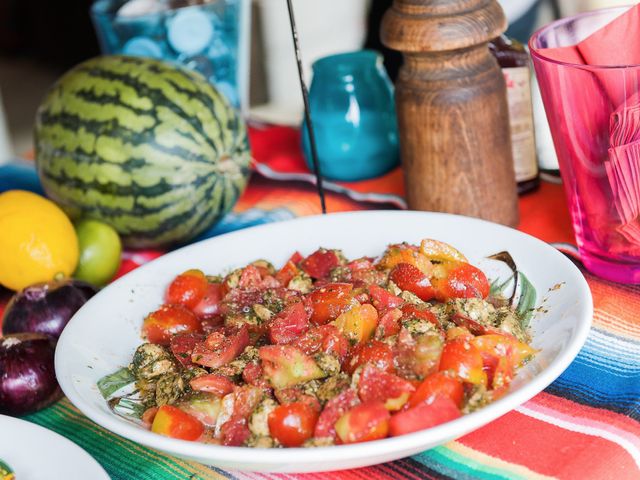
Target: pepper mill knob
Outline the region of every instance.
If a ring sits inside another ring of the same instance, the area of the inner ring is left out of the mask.
[[[503,11],[495,0],[396,0],[384,16],[381,29],[382,42],[390,48],[402,52],[404,59],[396,84],[396,105],[399,127],[401,152],[408,205],[410,209],[439,211],[473,216],[512,226],[518,223],[518,202],[511,146],[506,88],[502,72],[488,48],[488,42],[503,33],[507,25]]]

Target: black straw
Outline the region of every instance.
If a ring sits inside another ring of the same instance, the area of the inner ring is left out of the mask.
[[[308,90],[303,77],[303,71],[302,62],[294,13],[293,9],[292,0],[287,0],[287,3],[292,34],[300,84],[304,103],[305,119],[307,131],[310,143],[312,160],[318,194],[320,198],[322,213],[326,214],[326,208],[322,177],[318,159],[314,131],[311,118],[308,95]]]

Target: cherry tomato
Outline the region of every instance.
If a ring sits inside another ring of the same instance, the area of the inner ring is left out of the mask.
[[[290,343],[303,334],[309,327],[309,315],[302,302],[297,302],[286,307],[283,311],[279,313],[269,326],[269,337],[272,344],[286,344]]]
[[[170,342],[170,349],[175,357],[183,366],[188,367],[192,366],[191,355],[196,344],[203,342],[205,338],[205,335],[198,333],[188,333],[186,334],[178,334],[171,337]]]
[[[378,322],[378,314],[375,308],[370,304],[361,304],[353,307],[339,316],[335,321],[335,325],[342,334],[352,341],[358,343],[366,342],[372,337],[376,329]]]
[[[168,405],[162,405],[155,414],[151,428],[153,432],[173,438],[192,441],[198,440],[204,431],[204,426],[200,421],[190,415],[175,407]]]
[[[252,264],[249,264],[241,270],[240,277],[238,283],[238,288],[244,289],[259,288],[262,283],[262,277],[260,269],[256,266]]]
[[[307,355],[313,355],[321,351],[336,356],[340,362],[344,361],[348,353],[349,346],[349,342],[345,336],[332,324],[328,324],[317,327],[313,327],[293,342],[293,345],[299,348]]]
[[[355,346],[346,362],[344,363],[343,368],[344,372],[350,375],[361,365],[369,364],[383,371],[391,373],[395,372],[393,349],[386,343],[376,340],[372,340],[368,342],[360,344]]]
[[[401,309],[403,314],[402,319],[405,320],[414,318],[415,319],[428,321],[438,327],[441,328],[440,322],[438,320],[435,314],[429,310],[425,307],[412,304],[403,305]]]
[[[423,239],[419,248],[421,253],[430,260],[441,262],[455,261],[460,262],[468,262],[467,258],[460,252],[452,246],[444,242],[432,239]]]
[[[264,372],[260,363],[256,361],[252,361],[247,364],[242,372],[242,377],[245,382],[251,385],[260,386],[268,386],[268,382],[266,380],[263,376]]]
[[[368,363],[363,369],[358,380],[358,394],[362,402],[382,402],[385,408],[392,411],[399,410],[407,401],[415,388],[409,381],[387,372],[382,371]]]
[[[396,436],[414,432],[428,428],[459,418],[461,414],[458,408],[452,400],[447,397],[437,395],[432,397],[426,402],[424,402],[415,407],[401,411],[393,415],[389,423],[389,435]]]
[[[536,350],[524,343],[509,335],[493,334],[488,334],[475,337],[472,342],[480,351],[499,358],[504,357],[508,357],[513,366],[517,367],[521,366],[536,353]]]
[[[452,298],[486,298],[490,290],[490,285],[485,274],[481,270],[474,266],[464,262],[451,262],[438,265],[434,271],[434,276],[431,281],[436,293],[436,298],[441,301],[446,301]]]
[[[402,311],[398,308],[393,308],[388,310],[382,314],[375,332],[375,338],[379,339],[398,334],[401,328],[401,324],[400,321],[403,315]]]
[[[247,419],[241,416],[233,415],[229,420],[222,425],[220,430],[223,445],[230,446],[242,446],[249,438],[251,434],[247,424]]]
[[[328,277],[332,269],[340,265],[340,260],[335,251],[323,249],[321,248],[301,261],[299,267],[314,279],[323,279]]]
[[[178,304],[183,305],[190,309],[194,308],[204,296],[207,290],[208,280],[202,271],[195,269],[191,269],[179,275],[172,281],[167,290],[165,297],[166,304]]]
[[[171,337],[176,334],[183,333],[200,333],[201,327],[199,320],[192,312],[182,305],[163,305],[161,308],[150,314],[144,319],[142,330],[142,335],[151,343],[165,345],[169,345]]]
[[[422,381],[410,398],[407,404],[409,408],[416,406],[427,401],[435,395],[440,395],[451,399],[457,407],[461,407],[464,395],[464,387],[460,380],[449,375],[444,372],[437,372],[430,375]]]
[[[392,294],[385,289],[377,285],[369,285],[369,292],[372,303],[379,313],[383,313],[392,308],[400,307],[404,303],[403,299]]]
[[[303,403],[310,407],[315,411],[319,413],[322,409],[320,402],[315,396],[309,395],[304,393],[301,388],[295,387],[290,387],[286,388],[280,389],[274,391],[274,395],[280,404]]]
[[[314,429],[318,419],[318,412],[305,403],[298,402],[277,406],[268,416],[268,423],[271,436],[287,447],[298,447],[313,436]]]
[[[220,397],[232,392],[234,390],[235,384],[225,376],[212,373],[199,376],[191,380],[190,383],[191,388],[196,391],[200,391],[214,394]]]
[[[335,430],[339,440],[344,444],[355,443],[380,439],[384,438],[388,435],[390,415],[382,402],[368,402],[356,406],[351,409],[341,416],[335,424]]]
[[[487,379],[483,367],[483,359],[481,354],[477,347],[469,341],[464,339],[451,341],[446,343],[442,352],[439,368],[440,371],[449,371],[459,379],[474,384],[486,384]]]
[[[301,272],[296,265],[296,264],[291,261],[289,261],[276,273],[275,277],[278,281],[283,287],[287,287],[290,281]]]
[[[249,344],[248,326],[244,325],[235,332],[227,335],[221,332],[215,332],[207,336],[205,341],[196,345],[193,350],[191,357],[192,362],[196,364],[212,368],[216,368],[226,364],[236,358]]]
[[[191,309],[200,319],[208,319],[217,316],[220,312],[220,305],[223,297],[222,292],[222,284],[218,283],[208,283],[205,293],[198,303]]]
[[[320,414],[314,433],[314,437],[321,438],[330,437],[336,440],[335,424],[346,412],[360,403],[356,391],[352,389],[346,389],[328,401]]]
[[[427,301],[435,297],[436,292],[427,276],[415,266],[405,263],[399,263],[390,271],[390,278],[400,289],[408,291],[416,295],[422,300]]]
[[[351,293],[353,286],[348,283],[330,283],[311,292],[307,297],[308,305],[311,310],[311,322],[317,325],[322,325],[336,319],[342,313],[346,311],[356,303]]]

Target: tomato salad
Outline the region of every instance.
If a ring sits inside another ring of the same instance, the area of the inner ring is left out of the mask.
[[[257,261],[223,276],[208,276],[199,270],[189,270],[177,276],[167,288],[163,305],[144,319],[141,336],[147,341],[136,350],[129,369],[144,410],[142,420],[153,432],[179,439],[235,446],[268,447],[310,447],[362,442],[414,432],[455,419],[503,396],[518,369],[535,355],[520,314],[505,299],[493,293],[484,273],[448,244],[426,238],[420,245],[390,244],[378,259],[364,257],[349,261],[338,250],[320,249],[306,257],[296,252],[278,271],[267,261]]]

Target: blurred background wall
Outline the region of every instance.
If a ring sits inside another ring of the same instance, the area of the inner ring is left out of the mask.
[[[32,124],[36,108],[47,89],[59,75],[72,66],[100,53],[88,11],[93,0],[65,0],[61,2],[46,0],[1,0],[0,5],[0,155],[9,149],[21,154],[31,148]],[[367,47],[382,50],[390,76],[394,78],[400,63],[400,56],[381,47],[378,35],[380,19],[393,0],[337,0],[335,8],[326,8],[326,0],[300,0],[296,5],[301,22],[300,39],[309,45],[310,56],[326,54],[328,40],[323,30],[334,28],[338,21],[336,8],[350,3],[350,22],[339,27],[340,33],[351,42],[362,43]],[[584,10],[629,2],[614,0],[499,0],[510,19],[509,34],[525,43],[534,28],[550,21],[557,15],[567,15]],[[269,33],[266,16],[274,14],[274,1],[284,4],[284,0],[254,0],[253,10],[251,80],[251,100],[254,105],[269,104],[269,59],[274,66],[275,39]],[[285,22],[279,33],[288,36]],[[282,79],[292,77],[290,72]],[[340,49],[339,44],[330,48]],[[310,47],[314,41],[318,47]]]

